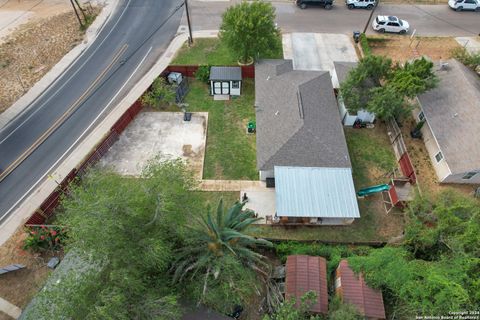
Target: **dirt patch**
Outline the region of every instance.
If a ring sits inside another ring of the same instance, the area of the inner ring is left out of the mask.
[[[190,157],[195,154],[192,149],[192,145],[183,145],[182,150],[184,158],[185,157]]]
[[[433,60],[445,60],[450,58],[452,50],[461,46],[458,43],[454,38],[446,37],[415,37],[411,40],[410,37],[388,36],[375,36],[373,37],[368,37],[370,46],[372,50],[373,54],[387,56],[391,58],[394,62],[403,62],[421,56],[427,56]]]
[[[416,172],[421,191],[424,193],[430,194],[434,196],[443,191],[449,189],[453,189],[469,196],[473,195],[475,190],[479,185],[446,184],[440,184],[433,167],[428,153],[422,139],[411,139],[410,132],[416,125],[415,120],[412,118],[404,121],[403,125],[401,128],[402,134],[410,156],[411,160]]]
[[[5,274],[0,277],[0,297],[23,309],[43,285],[50,273],[50,269],[46,265],[49,260],[53,255],[51,254],[41,254],[33,253],[29,251],[23,250],[23,245],[26,234],[20,227],[15,234],[3,245],[0,248],[0,266],[5,266],[13,264],[23,264],[27,268]]]
[[[24,24],[6,38],[4,43],[0,44],[0,112],[4,111],[24,94],[38,81],[64,56],[75,46],[83,40],[84,33],[79,29],[79,25],[73,12],[66,12],[47,18],[43,18]],[[99,8],[95,8],[95,12],[99,13]]]

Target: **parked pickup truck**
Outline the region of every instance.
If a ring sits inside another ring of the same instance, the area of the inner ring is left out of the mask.
[[[351,9],[358,8],[362,8],[370,10],[375,6],[376,1],[374,0],[345,0],[345,2],[348,8]]]

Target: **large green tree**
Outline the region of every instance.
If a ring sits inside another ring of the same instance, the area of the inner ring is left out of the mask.
[[[223,20],[220,29],[220,38],[242,62],[246,62],[251,59],[274,57],[282,50],[280,33],[275,24],[275,9],[271,3],[257,0],[251,2],[244,1],[227,9],[223,15]]]
[[[376,114],[379,119],[385,120],[393,117],[399,120],[410,111],[412,107],[408,100],[422,93],[435,87],[438,82],[437,78],[433,71],[433,63],[423,58],[415,60],[412,62],[406,62],[403,66],[398,64],[393,67],[391,59],[381,56],[368,55],[359,62],[357,67],[350,71],[346,80],[340,85],[340,91],[345,105],[349,111],[355,113],[362,109]]]
[[[180,160],[164,161],[158,159],[151,162],[146,169],[141,179],[126,178],[112,172],[104,171],[93,171],[83,178],[80,184],[73,187],[62,203],[62,212],[58,216],[58,223],[66,226],[69,237],[66,249],[77,252],[98,264],[96,271],[63,283],[67,286],[74,286],[69,289],[63,286],[58,288],[69,294],[63,304],[57,302],[58,307],[51,307],[51,303],[47,303],[49,319],[75,319],[177,319],[179,315],[175,291],[168,271],[177,246],[182,241],[188,214],[196,211],[201,203],[196,194],[190,190],[196,186],[191,173]],[[64,308],[70,301],[75,304],[68,308]],[[55,292],[49,291],[50,296],[55,297]]]

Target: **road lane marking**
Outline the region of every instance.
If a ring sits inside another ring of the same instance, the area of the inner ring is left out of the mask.
[[[115,55],[112,60],[109,64],[97,77],[90,85],[87,89],[56,121],[29,147],[15,160],[0,174],[0,182],[7,176],[19,165],[55,131],[59,127],[76,111],[83,101],[85,97],[89,95],[97,84],[103,79],[106,73],[110,71],[113,66],[129,46],[125,43]]]
[[[138,70],[145,60],[151,51],[153,47],[150,47],[149,49],[132,73],[126,81],[100,113],[91,123],[77,139],[57,160],[33,185],[27,192],[22,195],[19,200],[7,210],[5,214],[0,217],[0,223],[4,218],[5,216],[9,215],[11,211],[29,195],[33,189],[37,187],[40,182],[44,180],[46,176],[50,174],[50,173],[58,164],[71,150],[83,137],[91,128],[113,102]]]
[[[53,94],[34,111],[2,140],[1,139],[0,144],[1,144],[6,140],[21,127],[46,105],[47,105],[49,101],[59,93],[77,74],[95,54],[114,30],[120,21],[129,5],[131,0],[129,0],[119,17],[106,36],[94,50],[91,54],[77,69]],[[49,91],[45,90],[26,108],[23,112],[30,108],[34,101],[39,99]],[[64,74],[69,71],[72,67],[74,63],[72,63],[61,73]],[[62,79],[59,76],[49,87],[54,85]],[[4,128],[0,129],[0,133],[4,131],[8,127],[8,123]],[[83,53],[79,56],[74,60],[78,60],[83,54]],[[86,50],[84,53],[88,52]],[[106,24],[102,28],[102,29]]]

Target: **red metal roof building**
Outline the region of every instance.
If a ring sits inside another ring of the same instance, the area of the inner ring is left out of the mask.
[[[335,291],[337,295],[339,295],[343,302],[356,306],[360,314],[370,319],[386,319],[382,293],[380,290],[375,290],[367,286],[362,275],[357,276],[349,266],[347,260],[342,260],[339,265],[336,271],[335,286]]]
[[[321,257],[302,255],[293,255],[287,257],[286,270],[285,296],[287,300],[295,297],[297,304],[300,302],[300,298],[308,291],[315,291],[317,295],[316,303],[309,309],[313,313],[328,314],[328,308],[327,274],[326,260]]]

